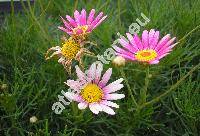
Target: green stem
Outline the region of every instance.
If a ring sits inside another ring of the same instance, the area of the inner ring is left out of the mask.
[[[120,72],[123,78],[128,89],[129,94],[135,106],[137,106],[138,105],[135,99],[130,86],[127,79],[125,74],[122,68],[120,68]],[[136,95],[135,89],[134,92]]]
[[[178,81],[177,80],[176,84],[172,85],[169,90],[168,90],[162,94],[150,101],[143,104],[141,107],[142,108],[149,105],[154,104],[154,103],[160,101],[158,100],[162,100],[160,99],[166,96],[178,87],[180,84],[181,83],[191,74],[200,67],[200,64],[199,64],[194,67],[184,76]]]
[[[144,87],[141,91],[141,95],[140,93],[141,97],[141,104],[147,103],[146,102],[147,94],[149,82],[149,65],[146,69],[146,72],[145,83]]]

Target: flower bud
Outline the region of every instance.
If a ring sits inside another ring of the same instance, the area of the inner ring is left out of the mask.
[[[30,123],[36,123],[38,120],[36,116],[32,116],[30,119]]]
[[[114,65],[118,67],[123,66],[125,66],[125,58],[121,57],[122,56],[118,56],[114,58],[112,62],[113,64]]]

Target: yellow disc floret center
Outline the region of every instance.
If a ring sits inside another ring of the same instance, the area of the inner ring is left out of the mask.
[[[76,42],[73,38],[69,38],[63,45],[63,48],[62,46],[61,51],[64,57],[65,56],[67,59],[71,59],[70,60],[75,58],[77,54],[80,50],[80,45],[77,43]]]
[[[139,61],[148,62],[155,59],[157,56],[157,54],[155,50],[149,49],[145,49],[147,50],[142,50],[138,51],[135,55],[135,58]]]
[[[80,94],[85,101],[89,103],[97,102],[101,101],[101,100],[103,96],[103,91],[95,84],[90,83],[88,84],[81,90]]]

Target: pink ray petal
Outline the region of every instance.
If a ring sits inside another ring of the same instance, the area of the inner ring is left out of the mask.
[[[88,80],[89,82],[95,79],[96,67],[96,63],[93,63],[90,67],[88,71],[88,75],[87,73],[88,77]]]
[[[89,14],[87,21],[88,26],[89,25],[93,22],[95,13],[95,9],[92,9]]]
[[[100,25],[107,17],[107,15],[105,16],[96,23],[97,24],[93,23],[96,25],[92,25],[93,27],[93,29]]]
[[[133,37],[130,33],[126,33],[127,37],[128,38],[130,42],[134,49],[135,48],[137,52],[139,49],[136,44]]]
[[[155,48],[156,52],[157,51],[163,46],[170,40],[170,34],[168,34],[164,36],[159,42]]]
[[[66,15],[66,17],[70,24],[71,25],[74,27],[77,27],[77,23],[68,15]]]
[[[136,45],[136,47],[140,50],[144,49],[143,48],[142,42],[141,41],[138,35],[136,33],[133,38],[134,45]]]
[[[160,35],[159,31],[156,31],[151,41],[150,48],[150,49],[154,49],[157,45],[159,40],[159,35]]]
[[[120,56],[126,58],[124,59],[132,60],[132,61],[136,60],[134,55],[131,56],[119,53],[116,53],[117,56]]]
[[[115,92],[119,90],[124,87],[124,85],[120,83],[123,81],[123,78],[121,78],[111,83],[103,88],[102,88],[105,93],[110,93]]]
[[[122,38],[120,39],[119,40],[120,44],[125,48],[128,50],[129,50],[133,53],[136,53],[138,50],[132,46]]]
[[[86,25],[86,10],[84,8],[81,12],[81,16],[80,21],[81,25]]]
[[[159,62],[159,60],[152,60],[154,61],[150,61],[149,64],[158,64]]]
[[[99,81],[99,86],[102,88],[106,85],[110,78],[112,73],[112,68],[109,68],[104,74],[100,82]]]
[[[143,49],[147,49],[149,46],[148,42],[149,44],[149,35],[147,30],[144,30],[142,34],[142,39]]]
[[[74,13],[74,16],[76,24],[80,25],[81,24],[81,20],[80,22],[81,19],[81,16],[79,12],[79,11],[76,10]]]
[[[103,69],[103,65],[100,61],[100,63],[98,63],[95,76],[95,83],[98,84],[100,80],[101,77],[101,73]]]

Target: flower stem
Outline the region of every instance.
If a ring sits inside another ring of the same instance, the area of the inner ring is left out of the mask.
[[[146,71],[145,84],[143,89],[141,89],[141,94],[140,92],[141,100],[141,104],[147,103],[146,102],[147,94],[149,82],[149,71],[150,67],[148,66],[147,65]]]
[[[168,90],[162,94],[150,101],[143,104],[141,107],[142,108],[149,105],[154,104],[156,102],[157,102],[162,98],[166,96],[180,85],[180,83],[184,81],[187,77],[200,67],[200,64],[199,64],[194,67],[184,76],[178,81],[177,80],[176,84],[172,85],[169,89],[170,90]]]
[[[122,76],[124,79],[126,85],[128,89],[129,94],[135,106],[137,107],[138,104],[137,103],[133,94],[130,86],[127,79],[125,74],[122,68],[120,68],[120,72]],[[134,93],[137,93],[135,91],[134,89]]]

